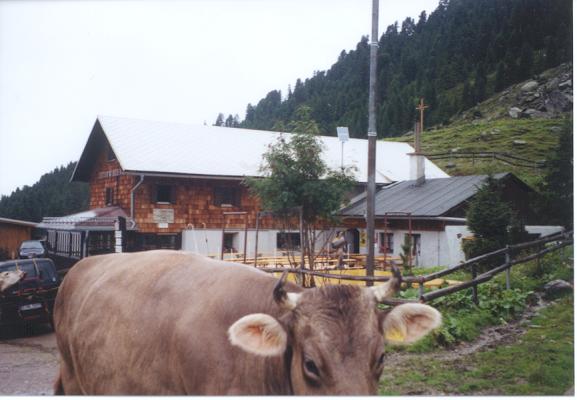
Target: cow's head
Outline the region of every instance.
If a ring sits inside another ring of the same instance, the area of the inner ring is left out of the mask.
[[[250,314],[236,321],[229,329],[230,342],[250,353],[265,356],[289,355],[291,359],[290,374],[294,394],[349,394],[354,395],[375,394],[386,358],[384,352],[384,343],[409,344],[418,340],[441,324],[441,314],[432,307],[421,304],[403,304],[386,311],[377,309],[377,303],[390,296],[399,288],[401,277],[397,270],[394,277],[385,284],[369,288],[345,285],[320,287],[297,293],[285,292],[282,277],[273,294],[276,302],[288,311],[279,320],[267,314]]]
[[[0,293],[1,293],[17,283],[26,276],[25,272],[19,270],[17,271],[6,271],[0,273]]]

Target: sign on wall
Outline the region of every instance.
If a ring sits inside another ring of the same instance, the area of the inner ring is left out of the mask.
[[[153,221],[158,224],[163,224],[163,226],[166,224],[174,223],[174,210],[172,209],[153,209]]]

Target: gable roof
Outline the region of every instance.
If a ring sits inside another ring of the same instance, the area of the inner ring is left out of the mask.
[[[387,213],[397,212],[408,213],[415,217],[437,217],[442,216],[476,194],[487,178],[487,175],[472,175],[470,176],[459,176],[435,179],[428,179],[421,185],[416,185],[414,180],[401,182],[382,188],[375,196],[375,216],[382,217]],[[366,211],[366,193],[354,199],[350,205],[344,208],[338,213],[342,216],[357,217],[365,216]],[[514,177],[514,175],[507,173],[494,174],[494,179],[501,180],[507,177]],[[527,186],[516,178],[515,180],[521,182],[525,187]]]
[[[247,176],[258,176],[263,154],[267,151],[269,145],[275,142],[281,133],[235,128],[160,122],[103,116],[98,116],[72,177],[73,181],[88,181],[97,155],[107,141],[110,145],[124,172],[138,174],[166,174],[187,176],[241,178]],[[409,178],[409,153],[414,151],[412,147],[405,143],[377,141],[376,183],[387,184]],[[344,146],[344,166],[356,166],[355,179],[359,182],[367,182],[367,165],[368,141],[361,139],[350,139]],[[324,148],[322,156],[329,167],[335,169],[341,167],[341,143],[337,137],[319,136]],[[430,161],[425,160],[426,178],[448,177],[446,173]],[[290,137],[290,133],[282,133],[286,137]]]

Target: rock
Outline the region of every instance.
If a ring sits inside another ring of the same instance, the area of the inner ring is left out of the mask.
[[[572,80],[570,79],[563,82],[559,83],[558,87],[562,90],[567,89],[572,87]]]
[[[457,167],[456,166],[456,164],[452,162],[450,162],[446,164],[445,167],[445,168],[449,169]]]
[[[455,153],[460,151],[460,148],[454,148],[450,150],[452,151],[450,152]]]
[[[509,114],[512,118],[516,119],[520,118],[522,111],[520,108],[516,107],[513,107],[509,109]]]
[[[557,279],[548,283],[544,285],[545,296],[548,298],[554,298],[560,296],[564,294],[573,292],[573,286],[569,283],[561,279]]]
[[[524,146],[528,143],[526,141],[522,140],[513,140],[513,145],[516,146],[521,147],[519,146]]]
[[[526,83],[521,87],[521,91],[524,92],[528,92],[533,91],[537,89],[539,85],[539,83],[533,80]]]

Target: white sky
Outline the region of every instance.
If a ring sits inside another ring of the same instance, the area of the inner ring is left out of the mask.
[[[284,0],[92,1],[0,1],[0,195],[8,195],[17,187],[34,184],[43,174],[79,158],[97,114],[196,124],[213,124],[219,112],[244,117],[247,103],[255,104],[271,90],[281,89],[284,97],[289,84],[293,86],[297,78],[306,79],[316,71],[327,70],[335,63],[341,50],[353,50],[361,37],[370,33],[372,0]],[[408,16],[416,19],[423,9],[429,14],[436,8],[439,0],[380,0],[379,34],[391,24]]]

